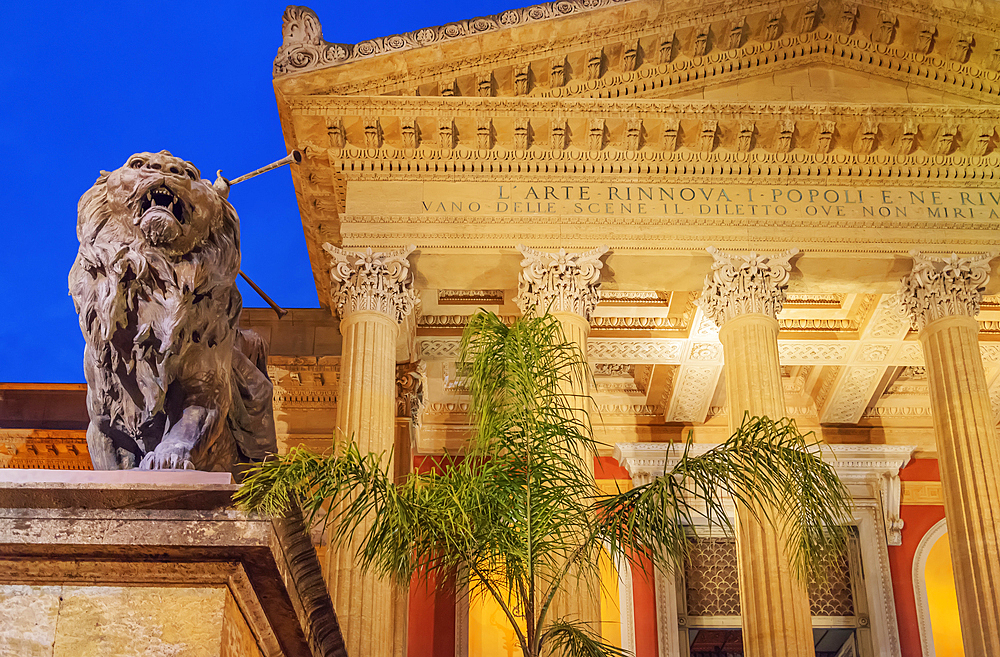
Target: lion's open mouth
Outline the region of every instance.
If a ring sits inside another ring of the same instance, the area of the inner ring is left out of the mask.
[[[144,214],[151,209],[156,208],[162,208],[174,216],[179,223],[184,223],[184,205],[177,195],[165,186],[159,186],[149,190],[141,200],[139,206],[140,216]]]

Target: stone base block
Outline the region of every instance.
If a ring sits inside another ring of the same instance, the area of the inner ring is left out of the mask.
[[[63,473],[0,471],[0,655],[66,657],[275,657],[279,656],[346,657],[341,632],[308,534],[297,516],[276,520],[247,516],[231,507],[230,498],[236,487],[226,480],[194,474],[89,473],[81,480]]]

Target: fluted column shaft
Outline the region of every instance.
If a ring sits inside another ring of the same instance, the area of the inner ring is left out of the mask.
[[[382,313],[374,311],[361,311],[347,314],[340,323],[343,340],[337,419],[337,436],[355,439],[361,452],[385,452],[388,459],[393,446],[395,426],[395,347],[398,330],[395,320]],[[396,603],[392,583],[363,572],[355,564],[356,543],[329,551],[328,584],[335,608],[341,621],[348,655],[388,656],[393,654],[394,619]],[[394,465],[386,463],[391,472]]]
[[[782,308],[790,269],[789,259],[797,253],[796,249],[772,256],[727,254],[709,247],[715,261],[699,303],[720,328],[719,338],[723,346],[730,430],[734,432],[741,424],[745,413],[777,420],[786,416],[777,345],[778,324],[775,316]],[[805,583],[792,572],[790,557],[780,530],[762,519],[762,509],[755,515],[750,508],[737,504],[736,532],[744,653],[749,657],[814,657],[809,600]],[[782,519],[772,512],[771,517],[780,523]]]
[[[574,343],[586,359],[590,324],[589,318],[597,304],[602,264],[600,259],[609,250],[605,246],[580,254],[561,251],[557,254],[540,252],[519,245],[522,256],[522,271],[519,277],[519,294],[517,300],[522,312],[550,312],[559,322],[567,341]],[[575,567],[565,577],[549,608],[549,620],[564,618],[588,623],[593,631],[599,632],[601,619],[600,596],[600,580],[581,574]],[[570,396],[570,402],[584,421],[589,417],[589,374],[580,379],[576,378],[562,391]],[[582,457],[591,458],[589,452]]]
[[[964,647],[966,655],[1000,655],[1000,447],[979,348],[978,325],[973,317],[953,316],[935,320],[920,332],[928,378],[940,470]]]
[[[913,269],[903,280],[898,298],[919,332],[928,378],[932,411],[965,655],[1000,655],[1000,476],[1000,448],[978,342],[979,328],[975,318],[980,308],[981,297],[989,280],[991,254],[966,258],[955,255],[941,259],[912,251]]]
[[[567,575],[563,585],[553,599],[550,609],[550,619],[565,618],[589,623],[591,628],[596,632],[600,631],[601,614],[600,599],[601,580],[585,576],[581,577],[579,571],[575,569]],[[575,344],[586,356],[590,325],[586,318],[574,312],[552,312],[553,316],[559,321],[567,340]],[[573,384],[565,392],[570,395],[574,408],[580,412],[580,418],[586,420],[589,416],[590,409],[589,398],[589,378],[585,376],[581,379],[574,379]],[[581,455],[585,458],[591,458],[587,452]]]
[[[814,656],[814,652],[809,602],[805,584],[791,571],[790,558],[784,540],[772,525],[758,520],[748,508],[741,506],[737,508],[736,532],[744,649],[747,657],[796,656]],[[736,432],[746,412],[753,416],[766,416],[776,420],[786,416],[777,347],[778,324],[775,318],[762,314],[738,315],[724,324],[719,333],[724,352],[730,432]]]
[[[329,244],[323,244],[332,259],[331,276],[334,289],[332,300],[341,318],[340,330],[343,337],[337,410],[337,440],[352,439],[362,453],[374,452],[383,455],[383,464],[391,475],[394,471],[391,454],[395,439],[396,393],[395,352],[400,323],[418,303],[412,287],[408,258],[414,247],[391,253],[349,252]],[[363,525],[354,532],[359,541],[330,547],[326,575],[330,594],[339,617],[348,654],[378,657],[402,657],[404,633],[406,606],[400,603],[401,591],[390,581],[362,571],[354,561],[357,548],[369,525]]]

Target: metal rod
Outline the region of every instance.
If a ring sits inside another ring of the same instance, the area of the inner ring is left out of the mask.
[[[279,306],[258,286],[243,272],[240,270],[239,274],[254,290],[274,311],[280,320],[289,311]]]
[[[229,182],[230,187],[231,186],[272,170],[291,163],[300,164],[302,161],[302,153],[297,150],[292,150],[286,157],[237,178]]]

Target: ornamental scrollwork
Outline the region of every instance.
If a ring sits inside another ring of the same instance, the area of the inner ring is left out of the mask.
[[[325,41],[322,36],[322,28],[318,17],[314,11],[306,7],[298,6],[288,6],[283,15],[283,42],[276,56],[273,67],[273,75],[277,77],[300,71],[336,64],[347,60],[352,54],[353,46],[344,44],[332,44]]]
[[[599,299],[600,273],[603,266],[601,259],[609,250],[609,246],[601,246],[585,253],[568,253],[562,249],[557,253],[546,253],[518,245],[523,257],[521,262],[522,270],[519,274],[517,304],[524,314],[534,311],[543,312],[570,312],[580,315],[589,321]]]
[[[387,315],[398,323],[404,320],[419,302],[412,286],[412,278],[408,257],[415,249],[415,245],[391,252],[373,252],[371,248],[361,252],[348,251],[325,242],[322,247],[330,254],[332,262],[330,273],[333,286],[332,301],[342,319],[354,311],[376,311]]]
[[[726,253],[714,247],[708,247],[708,251],[713,255],[714,261],[711,274],[706,277],[705,287],[698,302],[707,316],[720,327],[731,319],[744,314],[764,314],[774,318],[781,311],[786,295],[786,290],[791,268],[790,259],[800,252],[795,248],[775,255],[760,255],[753,253],[746,255]]]
[[[910,251],[914,266],[910,274],[902,279],[898,297],[914,328],[920,330],[935,320],[950,316],[964,316],[975,317],[979,311],[983,292],[989,280],[990,272],[989,262],[997,255],[992,253],[962,258],[955,254],[942,258],[925,255],[917,251]]]

